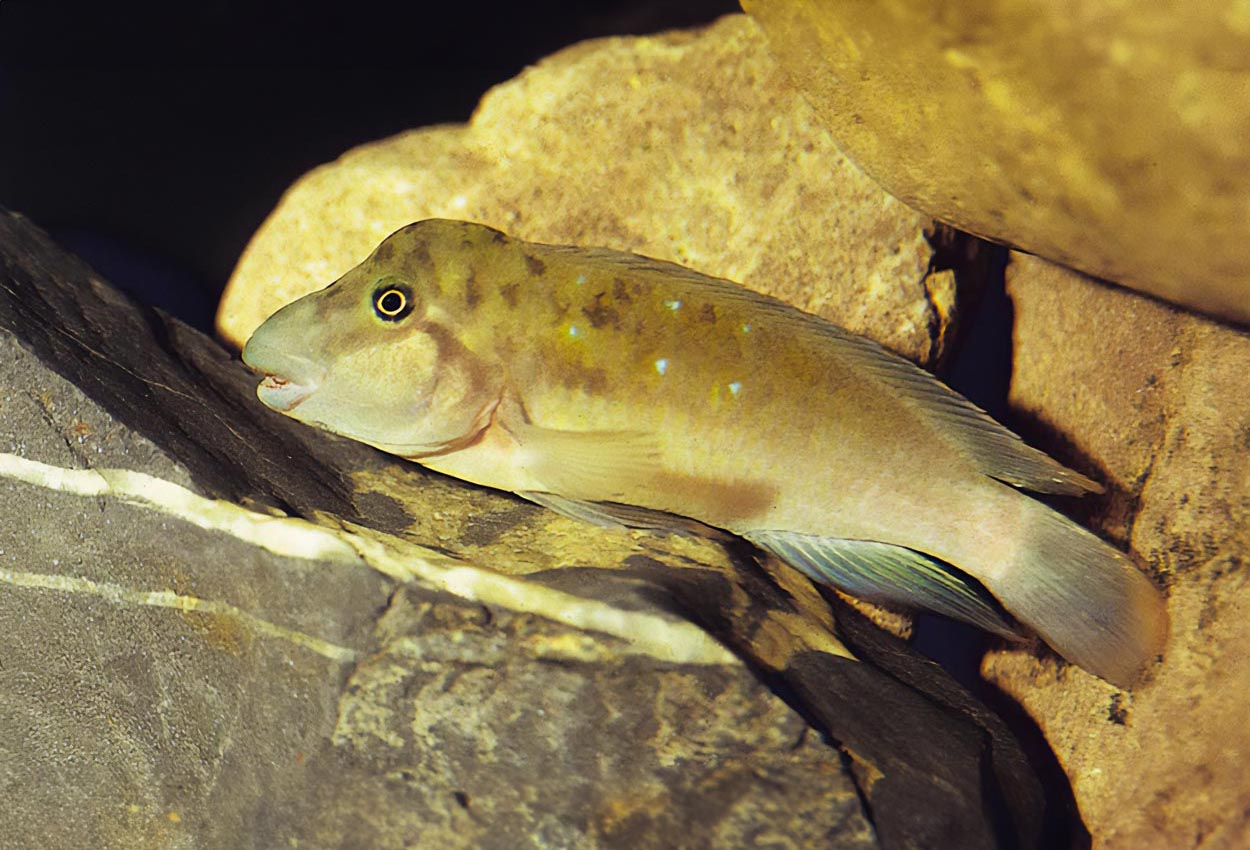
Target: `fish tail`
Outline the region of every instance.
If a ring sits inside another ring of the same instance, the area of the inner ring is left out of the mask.
[[[990,588],[1009,611],[1034,630],[1061,655],[1112,684],[1126,688],[1138,680],[1148,664],[1162,651],[1169,630],[1165,598],[1125,554],[1043,504],[1030,499],[1022,509],[1023,533],[1015,557]]]

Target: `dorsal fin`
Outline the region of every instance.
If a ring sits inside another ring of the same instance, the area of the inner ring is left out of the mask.
[[[904,400],[922,410],[939,429],[942,435],[953,443],[986,475],[1014,486],[1038,492],[1072,495],[1102,491],[1102,486],[1081,474],[1064,466],[1045,453],[1029,445],[983,410],[939,381],[934,376],[869,339],[853,334],[826,322],[824,332],[832,339],[837,339],[842,353],[860,369],[871,374],[896,391]]]
[[[592,262],[617,266],[624,273],[662,275],[694,288],[711,301],[744,305],[761,312],[787,332],[816,341],[817,345],[831,348],[842,360],[863,373],[871,374],[908,404],[921,411],[940,436],[952,444],[986,475],[1016,487],[1039,492],[1073,495],[1102,491],[1101,485],[1059,463],[1040,450],[1033,448],[974,404],[941,383],[934,376],[868,338],[853,333],[823,319],[728,280],[712,277],[676,264],[609,249],[546,246],[556,252],[578,256]]]

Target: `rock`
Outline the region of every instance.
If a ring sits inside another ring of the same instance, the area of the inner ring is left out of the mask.
[[[1250,762],[1250,730],[1246,723],[1246,696],[1250,688],[1250,395],[1246,391],[1250,336],[1121,290],[1114,290],[1033,257],[1016,254],[1009,269],[1009,292],[1015,308],[1015,373],[1011,401],[1035,426],[1033,437],[1062,433],[1066,445],[1052,449],[1108,484],[1109,494],[1086,507],[1096,528],[1129,551],[1168,588],[1171,632],[1165,655],[1146,683],[1124,693],[1048,656],[1040,660],[1016,653],[991,656],[986,666],[989,676],[1036,720],[1067,773],[1096,845],[1101,848],[1226,848],[1250,846],[1250,778],[1243,767]]]
[[[0,626],[5,638],[0,673],[0,783],[7,789],[0,848],[237,848],[240,835],[274,847],[299,834],[306,789],[322,784],[335,759],[329,738],[352,659],[368,650],[376,611],[387,604],[390,583],[369,569],[338,570],[268,555],[226,534],[202,529],[117,498],[85,496],[15,478],[17,460],[31,460],[73,473],[101,466],[136,470],[182,486],[216,479],[191,452],[181,453],[173,407],[153,404],[190,388],[187,375],[162,375],[162,368],[175,365],[142,314],[125,304],[123,297],[76,266],[78,294],[56,288],[65,259],[18,243],[14,231],[30,230],[5,213],[0,221],[0,527]],[[82,389],[59,376],[25,347],[35,344],[78,366]],[[203,384],[183,399],[224,426],[220,403]],[[90,332],[114,334],[152,367],[110,359],[112,349]],[[155,444],[122,420],[145,416],[169,436]],[[132,405],[121,420],[89,397],[107,386],[113,411]],[[40,298],[14,275],[36,274],[45,288]],[[234,426],[246,435],[245,417],[234,417]],[[82,332],[84,312],[98,324]]]
[[[960,2],[822,3],[809,0],[744,0],[744,6],[766,31],[775,54],[813,104],[843,151],[898,199],[949,224],[1183,305],[1243,322],[1250,321],[1250,118],[1250,14],[1243,3],[1101,2],[1036,4],[1002,0],[969,6]]]
[[[421,129],[358,148],[307,175],[292,187],[251,242],[233,275],[218,312],[219,333],[237,347],[277,307],[331,282],[363,259],[383,238],[409,222],[434,217],[476,220],[530,241],[612,247],[670,260],[768,292],[879,340],[917,361],[933,363],[942,352],[953,309],[951,272],[929,269],[936,253],[924,236],[930,221],[887,196],[841,155],[811,109],[784,79],[753,22],[737,14],[702,31],[592,41],[559,52],[486,94],[469,124]]]
[[[764,835],[778,847],[874,848],[878,844],[842,767],[797,714],[775,699],[761,699],[759,684],[740,665],[697,669],[659,666],[645,659],[614,656],[602,646],[583,660],[560,648],[580,639],[569,630],[532,616],[502,611],[491,614],[460,604],[440,604],[404,589],[377,624],[382,646],[357,666],[342,697],[332,740],[343,766],[353,775],[350,805],[337,797],[341,789],[323,789],[310,808],[320,846],[359,846],[361,812],[388,812],[388,833],[418,837],[422,848],[598,847],[668,848],[676,835],[698,836],[690,846],[740,848]]]
[[[592,528],[289,421],[254,401],[255,378],[211,340],[165,315],[137,307],[19,217],[0,213],[0,474],[5,520],[0,529],[0,616],[7,647],[0,674],[0,775],[11,792],[0,847],[237,847],[241,834],[259,846],[455,847],[668,847],[740,847],[753,845],[912,848],[949,838],[961,847],[1036,846],[1043,822],[1079,829],[1061,786],[1044,798],[1035,769],[1006,725],[942,672],[833,598],[833,611],[812,586],[782,564],[704,540]]]

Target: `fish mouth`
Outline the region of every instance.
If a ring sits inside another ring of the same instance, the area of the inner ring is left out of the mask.
[[[291,412],[317,390],[316,383],[301,383],[276,373],[265,373],[262,381],[257,388],[257,397],[266,405],[282,412]]]
[[[256,393],[260,401],[267,406],[284,413],[289,413],[303,403],[319,389],[326,375],[326,369],[313,359],[303,354],[294,354],[275,345],[275,331],[266,331],[267,323],[253,335],[246,345],[242,354],[243,361],[252,371],[263,376],[261,383],[257,386]],[[282,342],[280,333],[276,342]]]

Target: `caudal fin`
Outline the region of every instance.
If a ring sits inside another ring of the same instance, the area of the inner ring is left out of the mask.
[[[1018,555],[1010,569],[1004,571],[990,589],[1011,613],[1033,629],[1062,656],[1113,684],[1123,687],[1131,686],[1163,648],[1168,632],[1166,605],[1162,595],[1128,557],[1083,528],[1038,502],[1031,502],[1025,510],[1023,535]]]

